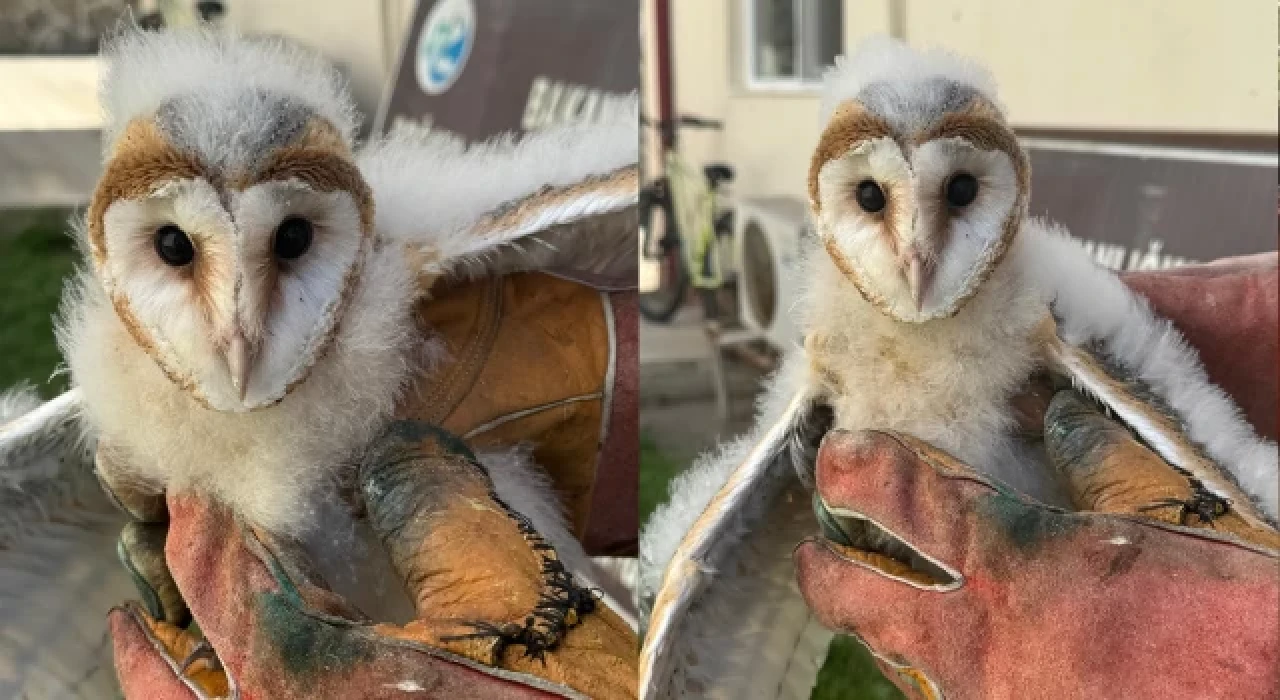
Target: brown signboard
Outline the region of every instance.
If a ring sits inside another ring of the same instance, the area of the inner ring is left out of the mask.
[[[1275,150],[1230,150],[1098,141],[1030,138],[1023,141],[1032,158],[1032,214],[1061,223],[1076,236],[1085,240],[1100,263],[1114,269],[1155,269],[1277,249],[1277,159]]]
[[[621,109],[639,85],[638,0],[420,0],[406,38],[392,87],[374,124],[375,133],[383,133],[405,120],[454,133],[471,142],[504,132],[529,131],[559,122],[603,117],[611,110]]]

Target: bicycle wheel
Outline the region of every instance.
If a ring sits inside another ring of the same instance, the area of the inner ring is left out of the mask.
[[[645,256],[651,255],[647,241],[657,239],[657,251],[653,251],[660,263],[660,279],[656,289],[639,295],[638,306],[641,315],[650,322],[663,323],[670,321],[682,304],[688,283],[688,275],[684,265],[679,236],[666,198],[654,188],[646,196],[642,196],[640,216],[640,223],[646,242]]]

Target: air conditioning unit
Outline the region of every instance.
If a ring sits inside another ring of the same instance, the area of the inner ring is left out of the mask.
[[[806,237],[812,235],[808,222],[807,209],[803,201],[788,197],[770,197],[739,200],[736,207],[734,244],[738,272],[737,281],[741,320],[746,329],[757,333],[777,349],[785,350],[801,342],[800,330],[796,324],[794,309],[798,300],[801,280],[798,266]]]

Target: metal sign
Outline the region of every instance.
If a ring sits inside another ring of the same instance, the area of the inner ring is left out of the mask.
[[[1032,161],[1031,213],[1062,224],[1087,245],[1100,265],[1119,270],[1158,269],[1232,256],[1277,250],[1277,152],[1237,151],[1048,139],[1023,139]]]
[[[452,133],[472,142],[500,133],[530,131],[565,121],[604,118],[612,111],[626,109],[628,97],[639,88],[638,0],[422,0],[416,9],[389,92],[374,124],[375,133],[384,133],[402,122]]]

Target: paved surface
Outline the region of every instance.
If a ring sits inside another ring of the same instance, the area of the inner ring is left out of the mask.
[[[724,440],[743,432],[751,426],[754,401],[762,374],[755,369],[726,359],[725,365],[729,386],[731,416],[727,425],[721,423],[717,416],[710,358],[710,346],[702,329],[700,310],[688,306],[669,324],[655,324],[641,320],[641,404],[640,433],[671,459],[684,464]]]
[[[69,131],[13,132],[0,132],[0,209],[47,207],[77,207],[86,204],[100,172],[100,144],[98,131]]]

